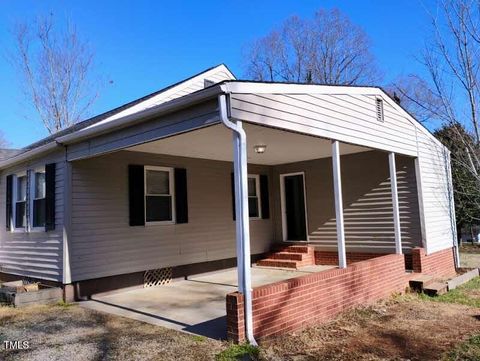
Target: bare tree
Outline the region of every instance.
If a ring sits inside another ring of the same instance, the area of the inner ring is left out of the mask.
[[[13,30],[16,47],[10,58],[20,75],[25,94],[32,104],[50,135],[81,120],[98,96],[98,87],[91,80],[93,65],[93,54],[87,43],[81,40],[75,27],[68,20],[65,28],[60,28],[54,23],[52,15],[45,18],[38,18],[34,23],[18,23]]]
[[[479,124],[480,80],[480,0],[439,0],[436,14],[430,14],[432,34],[426,41],[424,50],[418,58],[425,71],[425,76],[412,75],[401,78],[391,88],[401,96],[403,105],[421,120],[425,120],[442,127],[434,133],[451,151],[452,168],[458,226],[480,222],[480,128]]]
[[[476,142],[480,143],[480,129],[478,117],[480,97],[479,81],[480,59],[480,2],[472,0],[441,0],[436,15],[431,14],[432,36],[427,41],[424,49],[419,59],[426,72],[425,78],[412,74],[394,83],[394,87],[406,102],[406,106],[415,113],[422,112],[426,118],[452,125],[460,123],[469,131],[473,133]]]
[[[286,20],[279,28],[272,31],[264,37],[256,40],[246,48],[246,64],[247,76],[255,80],[349,85],[363,83],[373,84],[377,82],[382,78],[380,72],[370,51],[370,41],[366,34],[361,28],[350,21],[347,16],[336,9],[330,10],[321,10],[317,12],[313,19],[304,19],[294,16]]]

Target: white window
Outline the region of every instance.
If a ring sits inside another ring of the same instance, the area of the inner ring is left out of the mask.
[[[26,173],[24,173],[15,175],[13,185],[13,215],[14,229],[25,229],[27,222],[26,214],[27,194],[27,177]]]
[[[173,168],[146,166],[145,169],[145,222],[150,224],[171,223],[175,223],[174,200],[174,177]]]
[[[249,218],[257,219],[261,217],[260,196],[260,188],[259,175],[248,175],[248,192],[249,214]]]
[[[376,108],[377,120],[383,122],[384,120],[384,110],[383,99],[381,98],[376,98]]]
[[[45,178],[45,169],[38,169],[31,172],[30,204],[30,223],[33,228],[39,228],[43,229],[45,226],[46,197]]]

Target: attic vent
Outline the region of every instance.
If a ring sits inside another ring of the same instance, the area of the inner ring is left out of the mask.
[[[204,88],[210,87],[211,86],[215,84],[214,81],[208,80],[209,79],[204,79]]]
[[[383,122],[384,120],[384,110],[383,99],[379,98],[376,98],[376,112],[377,120]]]

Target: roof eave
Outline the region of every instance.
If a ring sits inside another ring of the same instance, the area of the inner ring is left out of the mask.
[[[15,156],[2,161],[0,161],[0,169],[3,169],[7,167],[12,166],[19,163],[30,159],[31,158],[47,153],[53,150],[59,146],[57,142],[53,141],[46,144],[32,149],[19,154]]]
[[[24,152],[13,157],[0,162],[0,169],[3,169],[34,157],[42,155],[51,151],[58,147],[79,142],[83,140],[129,126],[133,124],[145,121],[154,117],[172,112],[212,99],[225,91],[224,84],[220,83],[203,90],[193,93],[133,114],[118,119],[114,122],[107,123],[93,127],[79,130],[75,132],[59,137],[48,143]]]
[[[215,97],[224,91],[224,86],[220,83],[205,89],[161,104],[130,115],[119,118],[115,121],[87,128],[56,138],[56,142],[66,145],[78,142],[94,136],[100,135],[115,130],[126,127],[138,122],[145,121],[154,117],[176,111],[199,103]]]

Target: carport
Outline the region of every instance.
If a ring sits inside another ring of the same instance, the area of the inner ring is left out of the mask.
[[[79,303],[81,306],[98,311],[110,313],[177,330],[217,339],[226,339],[226,295],[237,290],[238,286],[236,267],[224,270],[190,277],[184,280],[175,281],[167,285],[138,289],[127,290],[104,295],[92,296],[91,300]],[[335,266],[307,266],[297,270],[291,270],[275,268],[267,268],[254,266],[251,270],[252,276],[252,286],[256,287],[332,268]]]

